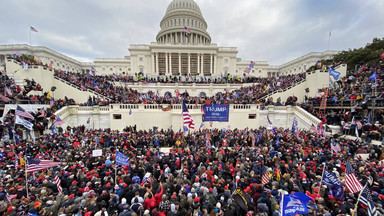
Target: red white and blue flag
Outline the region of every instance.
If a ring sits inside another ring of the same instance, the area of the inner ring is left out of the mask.
[[[33,28],[35,27],[30,26],[30,31],[37,32],[38,32],[37,29]]]
[[[188,125],[189,128],[194,129],[195,127],[194,121],[193,120],[189,112],[184,100],[182,101],[182,105],[183,113],[182,111],[183,119],[183,123]]]
[[[22,117],[27,118],[34,120],[34,118],[30,113],[26,112],[23,108],[18,105],[17,106],[15,111],[15,115]]]
[[[64,121],[59,118],[61,117],[57,117],[57,119],[52,123],[59,125],[65,124],[64,123]]]
[[[28,162],[27,169],[27,173],[32,172],[43,170],[56,166],[58,166],[62,163],[58,162],[56,162],[49,160],[42,160],[38,159],[28,158],[27,161]]]
[[[347,189],[350,193],[355,193],[360,192],[363,188],[362,184],[359,181],[355,175],[354,171],[349,161],[348,160],[346,167],[346,176],[345,185]]]
[[[54,179],[54,181],[57,187],[59,193],[61,193],[63,190],[61,186],[61,181],[59,177],[58,176],[57,174]]]

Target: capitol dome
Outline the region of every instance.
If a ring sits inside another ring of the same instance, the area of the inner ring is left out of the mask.
[[[207,24],[205,20],[202,15],[201,11],[198,5],[192,0],[173,0],[169,5],[163,18],[160,23],[161,29],[156,38],[157,42],[160,43],[185,44],[207,44],[211,43],[211,38],[207,31]],[[187,27],[191,32],[186,38],[184,27]]]

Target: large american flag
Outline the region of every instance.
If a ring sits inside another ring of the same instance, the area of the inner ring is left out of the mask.
[[[182,102],[182,107],[183,111],[182,116],[183,114],[183,123],[188,125],[189,128],[194,129],[195,127],[195,126],[194,122],[188,110],[184,100]]]
[[[34,118],[31,114],[26,111],[21,107],[18,104],[15,111],[15,115],[17,115],[21,117],[28,118],[33,120]]]
[[[60,162],[56,162],[48,160],[43,160],[37,159],[29,158],[28,157],[27,162],[28,160],[27,173],[37,171],[44,170],[55,166],[59,166],[61,164]]]
[[[349,192],[352,193],[356,193],[362,190],[363,188],[362,184],[359,181],[355,175],[354,171],[349,161],[348,161],[346,165],[346,176],[345,185]]]
[[[57,174],[54,179],[55,184],[56,184],[58,191],[59,192],[61,193],[63,191],[61,185],[61,181],[59,177],[58,176]]]
[[[367,207],[367,211],[369,216],[375,216],[377,215],[377,211],[373,200],[372,197],[371,192],[368,185],[366,185],[359,198],[361,203],[365,205]]]
[[[264,166],[263,170],[262,181],[262,185],[265,185],[269,183],[270,179],[269,173],[268,172],[266,168]]]

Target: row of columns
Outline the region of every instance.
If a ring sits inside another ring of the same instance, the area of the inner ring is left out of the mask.
[[[192,33],[188,38],[186,37],[184,32],[179,32],[181,33],[173,33],[167,34],[159,38],[159,42],[162,43],[182,43],[201,44],[207,44],[211,42],[205,37],[201,35]]]
[[[172,54],[170,53],[165,53],[165,74],[167,75],[171,75],[172,73]],[[197,53],[197,74],[200,75],[204,75],[204,54]],[[151,55],[152,63],[152,70],[157,74],[159,74],[159,53],[154,53]],[[215,74],[217,62],[217,56],[213,54],[210,54],[210,72],[212,75]],[[178,53],[178,67],[179,75],[181,75],[181,53]],[[188,54],[188,74],[192,73],[191,72],[191,56],[189,52]],[[200,58],[201,56],[201,60],[200,62]]]

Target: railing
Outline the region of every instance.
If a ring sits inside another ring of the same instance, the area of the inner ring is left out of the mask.
[[[91,89],[85,88],[87,89],[82,89],[82,88],[67,81],[55,75],[54,76],[55,79],[65,83],[66,84],[72,86],[74,88],[78,89],[80,91],[86,91],[94,94],[101,98],[105,98],[106,99],[111,100],[110,98],[103,95]]]
[[[122,110],[126,109],[139,110],[155,110],[168,107],[170,104],[111,104],[111,109],[115,109],[118,107]],[[230,110],[248,110],[252,109],[253,110],[260,109],[260,106],[255,104],[248,104],[244,105],[238,104],[230,104]],[[201,110],[202,104],[188,104],[187,107],[190,110]],[[171,106],[172,110],[180,110],[182,109],[182,105],[180,104],[171,104]]]

